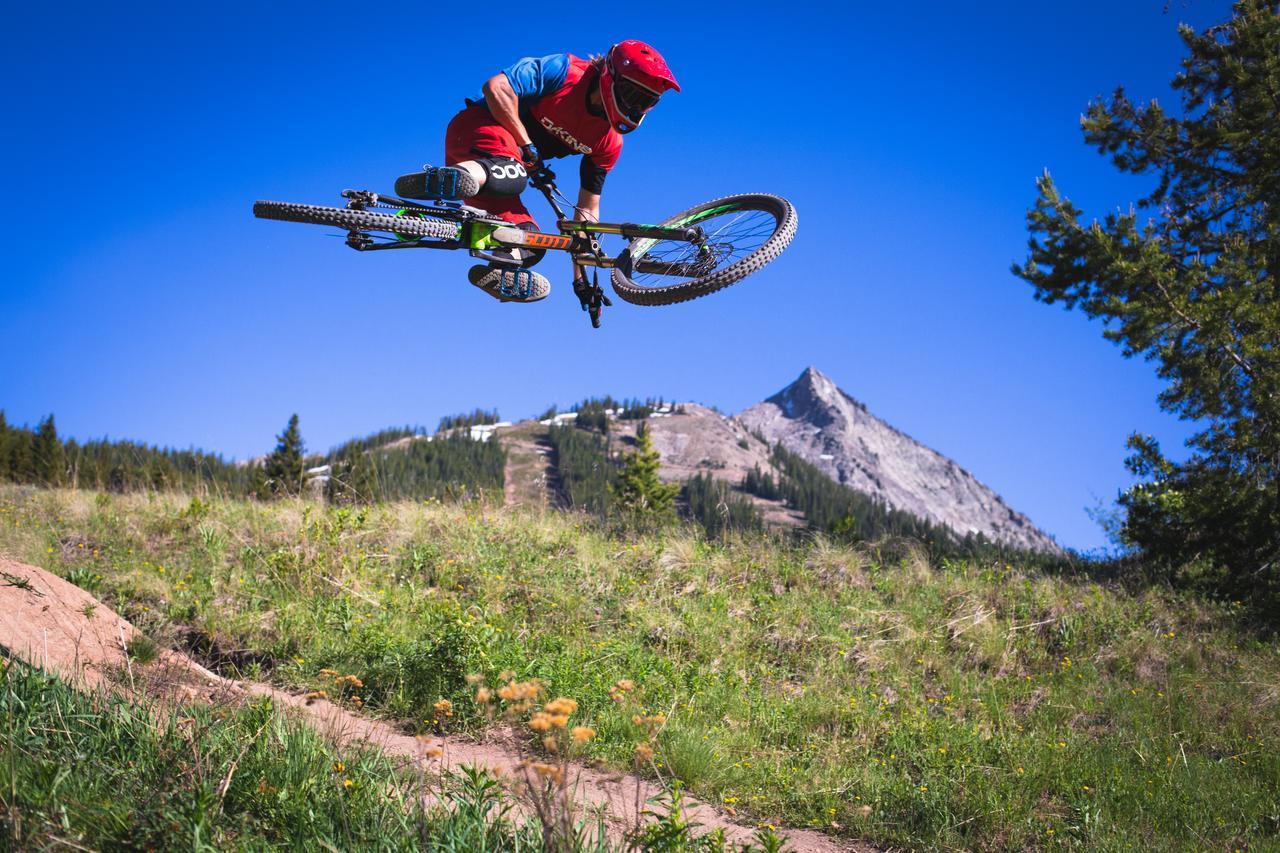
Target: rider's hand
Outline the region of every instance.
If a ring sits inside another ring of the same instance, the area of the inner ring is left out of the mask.
[[[529,176],[531,183],[536,187],[544,186],[554,181],[555,175],[544,163],[535,145],[531,143],[520,147],[521,159]]]
[[[573,287],[575,295],[579,299],[582,310],[588,311],[593,328],[600,328],[602,307],[611,307],[611,302],[597,283],[588,282],[584,276],[575,276]]]
[[[583,310],[588,310],[591,302],[593,292],[593,288],[590,282],[584,277],[575,277],[573,283],[573,287],[575,295],[579,300]]]

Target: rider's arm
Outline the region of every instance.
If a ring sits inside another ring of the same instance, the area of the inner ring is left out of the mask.
[[[522,147],[531,143],[530,137],[519,116],[519,100],[517,95],[505,73],[499,73],[490,78],[483,86],[483,91],[488,108],[494,117],[515,139],[518,145]]]
[[[580,187],[574,220],[598,222],[600,218],[600,207],[601,195],[607,174],[616,162],[621,147],[617,147],[603,151],[598,151],[582,157],[580,163]],[[585,278],[585,270],[575,265],[575,278]]]
[[[577,205],[574,216],[574,220],[593,222],[599,222],[601,195],[584,188],[579,190]]]
[[[578,221],[599,222],[601,195],[583,188],[579,190],[577,205],[573,218]],[[585,268],[575,263],[574,268],[575,279],[586,279]]]
[[[523,58],[487,80],[482,89],[486,105],[493,116],[513,136],[520,147],[530,144],[531,138],[520,117],[520,101],[535,101],[558,90],[566,80],[569,66],[569,57],[565,54],[554,54],[548,56]]]

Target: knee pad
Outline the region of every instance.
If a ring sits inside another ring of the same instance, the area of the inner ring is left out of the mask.
[[[525,166],[514,159],[503,157],[487,157],[474,160],[484,169],[487,179],[483,190],[493,195],[506,197],[517,196],[525,189],[528,179]]]

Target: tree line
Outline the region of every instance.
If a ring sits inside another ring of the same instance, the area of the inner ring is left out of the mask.
[[[0,410],[0,481],[51,487],[66,487],[118,492],[141,490],[183,490],[197,492],[216,491],[236,496],[249,494],[252,483],[252,471],[224,460],[221,456],[197,450],[178,450],[145,445],[137,442],[102,439],[79,442],[74,439],[62,440],[58,434],[54,415],[48,415],[33,429],[11,425]]]
[[[812,527],[851,540],[873,540],[888,537],[908,537],[934,547],[953,547],[957,542],[957,536],[947,527],[933,524],[910,513],[892,508],[870,496],[834,481],[816,466],[776,443],[772,448],[770,460],[779,475],[775,477],[757,466],[748,472],[742,484],[743,491],[766,499],[783,501],[790,507],[803,513]]]
[[[302,494],[308,481],[306,469],[330,466],[325,494],[333,500],[358,501],[440,498],[470,498],[502,492],[506,454],[498,443],[474,441],[464,434],[437,436],[432,441],[412,440],[391,449],[387,446],[403,439],[426,439],[419,427],[390,428],[345,443],[326,454],[307,454],[296,413],[277,437],[275,448],[263,459],[238,464],[199,450],[175,450],[129,441],[60,439],[53,414],[41,420],[36,428],[11,426],[0,410],[0,482],[115,492],[146,491],[177,491],[264,499]]]

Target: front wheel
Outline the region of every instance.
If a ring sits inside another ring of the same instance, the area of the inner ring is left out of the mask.
[[[612,274],[613,288],[623,300],[636,305],[669,305],[704,296],[733,284],[762,268],[780,254],[796,235],[797,212],[786,199],[770,194],[746,194],[726,197],[696,206],[662,222],[662,227],[702,227],[706,240],[700,244],[675,240],[635,238],[620,256]]]

